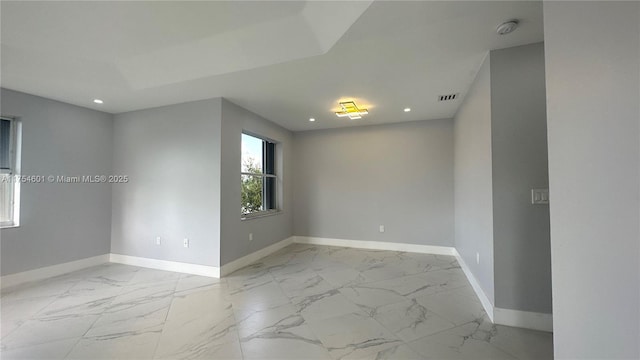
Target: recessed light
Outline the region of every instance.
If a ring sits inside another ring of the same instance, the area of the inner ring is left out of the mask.
[[[310,118],[309,121],[311,122],[315,122],[315,118]]]
[[[404,108],[404,112],[410,112],[411,110],[411,108]]]
[[[94,99],[93,102],[97,104],[102,104],[104,103],[103,100],[99,99]]]

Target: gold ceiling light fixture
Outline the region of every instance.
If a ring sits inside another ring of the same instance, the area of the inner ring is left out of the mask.
[[[364,115],[368,114],[368,109],[362,109],[358,108],[354,101],[347,101],[345,102],[341,102],[339,103],[342,109],[342,110],[335,113],[338,117],[348,117],[352,120],[359,119]]]

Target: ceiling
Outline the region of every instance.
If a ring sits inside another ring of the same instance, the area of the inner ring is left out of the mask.
[[[223,97],[293,131],[453,117],[488,50],[543,41],[542,6],[541,1],[406,1],[223,1],[83,2],[45,1],[1,1],[1,86],[111,113],[116,113],[215,97]],[[358,121],[335,117],[341,100],[354,100],[371,113]],[[512,34],[500,36],[494,31],[499,22],[519,18],[521,26]],[[438,94],[460,93],[458,100],[439,103]],[[94,98],[105,100],[103,105],[92,104]]]

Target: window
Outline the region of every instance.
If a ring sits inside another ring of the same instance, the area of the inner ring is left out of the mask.
[[[19,183],[16,176],[19,175],[19,163],[17,154],[19,149],[19,124],[15,119],[2,117],[0,119],[0,227],[18,226]]]
[[[276,192],[275,153],[276,144],[274,142],[243,133],[242,136],[241,183],[241,210],[243,218],[259,215],[269,212],[277,211]]]

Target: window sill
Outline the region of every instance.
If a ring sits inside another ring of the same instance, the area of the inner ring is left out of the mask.
[[[0,225],[0,230],[16,228],[20,227],[20,225],[18,224],[14,225]]]
[[[243,215],[241,217],[241,221],[251,220],[254,219],[267,217],[282,214],[282,210],[272,210],[270,211],[265,211],[259,212]]]

